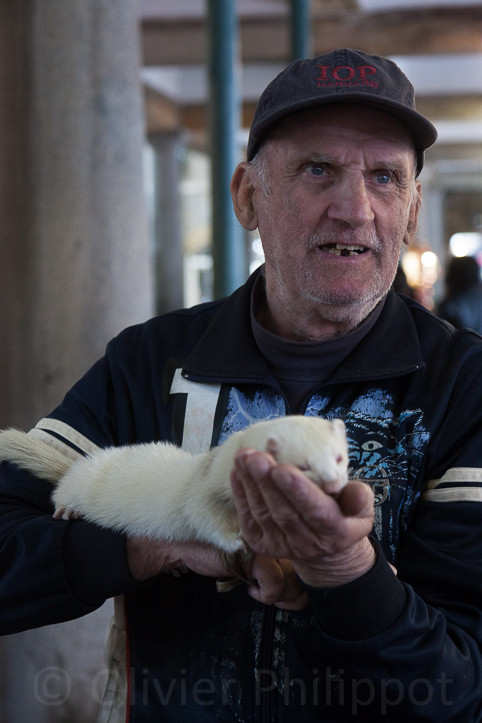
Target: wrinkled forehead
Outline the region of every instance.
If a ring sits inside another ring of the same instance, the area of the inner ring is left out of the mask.
[[[334,131],[341,136],[345,133],[363,141],[371,139],[389,142],[410,153],[415,153],[415,145],[411,132],[399,119],[387,112],[381,110],[355,104],[339,104],[298,111],[287,116],[276,123],[266,134],[264,142],[272,140],[286,142],[290,140],[295,141],[304,139],[329,137],[329,133]]]

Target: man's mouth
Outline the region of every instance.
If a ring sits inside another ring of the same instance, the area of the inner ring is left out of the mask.
[[[329,253],[340,256],[356,256],[368,250],[365,247],[357,245],[330,244],[325,245],[321,245],[320,249]]]

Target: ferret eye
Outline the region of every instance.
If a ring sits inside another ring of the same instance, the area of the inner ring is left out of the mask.
[[[305,472],[310,470],[311,469],[309,465],[305,464],[307,465],[298,465],[298,469],[301,471]]]

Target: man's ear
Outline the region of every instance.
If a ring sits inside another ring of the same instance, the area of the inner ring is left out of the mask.
[[[413,242],[418,225],[418,219],[421,203],[421,185],[420,181],[416,181],[416,192],[410,206],[408,223],[403,240],[404,244],[408,246]]]
[[[236,168],[233,175],[230,186],[231,193],[234,210],[238,220],[246,229],[251,231],[256,229],[258,224],[257,216],[253,198],[254,188],[252,177],[252,172],[248,163],[242,162]]]

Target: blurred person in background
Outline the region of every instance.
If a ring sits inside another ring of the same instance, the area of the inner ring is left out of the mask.
[[[438,315],[452,324],[457,328],[469,328],[482,334],[482,285],[479,266],[475,258],[467,256],[468,257],[455,257],[450,260],[445,275],[445,296],[438,308]]]

